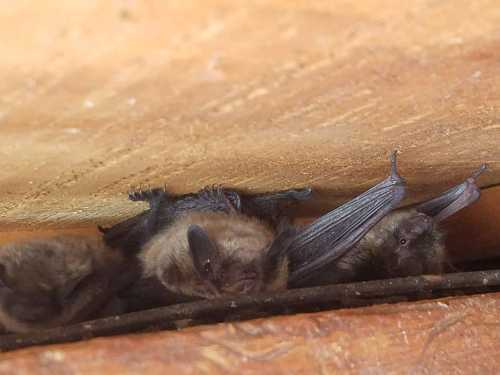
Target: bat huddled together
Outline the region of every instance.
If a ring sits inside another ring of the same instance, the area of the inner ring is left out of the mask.
[[[101,228],[102,237],[62,236],[0,246],[0,328],[7,332],[29,332],[123,313],[194,300],[282,290],[310,286],[442,272],[446,261],[445,236],[439,225],[446,218],[477,200],[481,193],[474,180],[486,169],[485,164],[462,183],[426,202],[407,208],[396,208],[405,196],[405,182],[397,172],[396,153],[392,153],[390,176],[360,195],[303,227],[291,225],[290,208],[312,197],[312,189],[306,188],[259,194],[250,194],[217,186],[202,189],[197,193],[174,195],[161,188],[129,193],[131,201],[146,201],[150,207],[140,214],[108,228]]]

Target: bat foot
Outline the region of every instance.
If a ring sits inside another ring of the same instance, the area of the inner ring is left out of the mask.
[[[229,211],[234,212],[238,212],[241,208],[241,201],[240,197],[238,193],[234,191],[224,189],[222,185],[213,184],[215,185],[205,186],[200,192],[200,196],[209,201],[221,202],[225,202],[226,206],[227,206]]]
[[[164,198],[167,194],[165,188],[155,188],[151,189],[148,189],[144,190],[140,189],[136,191],[129,191],[128,196],[129,200],[134,201],[142,201],[151,202]]]
[[[310,187],[305,187],[307,188],[300,189],[296,189],[288,191],[288,193],[292,199],[302,201],[311,198],[313,189]]]

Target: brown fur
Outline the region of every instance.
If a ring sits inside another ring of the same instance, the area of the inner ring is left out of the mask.
[[[7,287],[0,286],[0,324],[7,330],[13,332],[24,332],[52,327],[74,322],[72,315],[63,313],[68,307],[63,305],[65,301],[69,301],[79,282],[96,272],[104,272],[110,264],[119,264],[122,260],[121,255],[105,246],[100,238],[77,236],[61,236],[46,239],[32,240],[27,242],[8,244],[0,247],[0,256],[1,278]]]
[[[349,279],[371,279],[378,278],[399,277],[430,273],[441,273],[446,256],[446,250],[444,244],[444,234],[431,218],[412,209],[395,210],[386,216],[369,231],[346,255],[342,257],[336,265],[338,273]],[[426,225],[430,226],[420,234],[414,231],[426,226]],[[399,242],[403,239],[407,242],[403,245]],[[421,224],[415,225],[415,220]]]
[[[267,225],[257,219],[235,213],[228,214],[219,212],[194,212],[185,215],[177,220],[172,226],[155,236],[148,242],[139,256],[143,266],[143,277],[157,276],[166,288],[173,292],[195,297],[212,298],[222,294],[232,294],[238,292],[231,290],[231,284],[224,290],[210,290],[197,273],[190,254],[187,236],[187,230],[192,223],[198,225],[206,231],[210,239],[216,244],[225,265],[221,272],[238,272],[239,267],[251,266],[263,261],[275,236],[274,231]],[[257,267],[258,273],[254,291],[286,289],[288,270],[287,262],[283,259],[277,266],[274,277],[267,280],[268,276],[263,274],[262,267]]]

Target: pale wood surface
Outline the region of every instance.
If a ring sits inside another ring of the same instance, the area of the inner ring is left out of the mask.
[[[498,1],[424,0],[403,4],[396,0],[326,1],[158,1],[147,2],[63,0],[46,2],[3,2],[0,7],[0,180],[2,231],[68,227],[87,232],[89,226],[114,222],[141,210],[144,206],[126,201],[125,191],[140,184],[164,185],[176,192],[187,192],[215,182],[259,192],[312,184],[319,192],[307,213],[323,212],[383,179],[387,172],[389,150],[400,149],[400,167],[410,186],[408,202],[422,199],[462,180],[482,162],[490,163],[491,171],[480,178],[481,186],[500,184],[500,6]],[[183,331],[93,340],[87,343],[33,349],[0,355],[0,373],[13,374],[246,373],[250,374],[347,373],[376,374],[409,373],[491,374],[499,369],[499,294],[409,304],[381,306],[188,329]],[[498,190],[455,220],[454,248],[479,249],[478,243],[498,254]],[[32,234],[28,232],[2,232],[2,241]]]
[[[500,293],[470,297],[450,298],[439,301],[382,305],[366,308],[297,315],[202,327],[189,328],[181,331],[134,335],[117,338],[102,338],[80,343],[22,350],[0,355],[0,374],[38,375],[82,374],[309,374],[495,374],[500,366],[500,318],[498,312],[500,308]]]
[[[127,202],[124,194],[131,185],[165,183],[175,192],[191,191],[208,184],[219,183],[260,191],[313,184],[320,192],[312,208],[324,211],[375,183],[387,174],[387,155],[391,149],[400,149],[401,170],[416,193],[408,199],[419,199],[462,179],[482,162],[489,162],[493,171],[480,180],[483,185],[500,183],[499,161],[500,47],[500,7],[497,1],[416,1],[403,5],[398,0],[328,1],[317,2],[280,0],[266,1],[153,1],[143,2],[63,0],[47,2],[3,2],[0,8],[0,150],[0,190],[2,197],[0,209],[3,225],[55,226],[113,222],[143,208]]]

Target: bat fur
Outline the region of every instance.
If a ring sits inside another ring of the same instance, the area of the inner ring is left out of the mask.
[[[252,196],[228,189],[216,188],[176,197],[158,189],[129,195],[132,200],[148,200],[151,209],[108,229],[103,229],[105,238],[110,246],[124,248],[132,252],[137,252],[142,269],[141,287],[148,283],[144,281],[154,279],[160,282],[150,284],[155,288],[160,284],[169,295],[178,295],[199,298],[213,298],[221,296],[254,293],[287,289],[294,275],[302,276],[301,272],[309,275],[343,255],[381,219],[397,205],[404,196],[404,180],[397,174],[395,153],[391,157],[391,172],[390,176],[366,192],[320,218],[305,228],[295,228],[288,224],[289,219],[284,208],[309,198],[311,189],[291,190]],[[142,288],[135,296],[146,300],[146,294]],[[134,287],[127,293],[134,295]]]
[[[106,246],[100,237],[59,236],[54,238],[39,239],[0,246],[0,325],[8,332],[28,332],[77,322],[98,316],[100,312],[116,313],[121,312],[118,301],[114,299],[109,275],[123,267],[125,258],[117,251]]]

